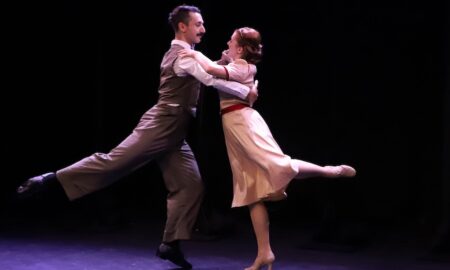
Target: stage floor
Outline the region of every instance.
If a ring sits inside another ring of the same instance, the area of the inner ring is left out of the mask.
[[[179,269],[174,265],[155,256],[155,251],[159,243],[163,225],[162,220],[147,220],[136,222],[131,222],[122,227],[108,228],[78,228],[76,224],[72,226],[65,224],[37,222],[3,227],[0,233],[0,270],[140,270]],[[293,270],[359,270],[363,269],[384,270],[439,270],[450,269],[450,263],[445,256],[431,256],[417,240],[406,232],[377,230],[372,232],[368,238],[358,243],[330,242],[313,240],[314,228],[306,226],[299,227],[287,222],[278,222],[274,220],[271,226],[272,245],[277,258],[274,269]],[[211,270],[230,270],[243,269],[251,264],[256,252],[256,244],[248,220],[241,220],[233,230],[216,238],[208,239],[197,236],[195,240],[182,243],[182,248],[188,260],[194,265],[194,269]]]

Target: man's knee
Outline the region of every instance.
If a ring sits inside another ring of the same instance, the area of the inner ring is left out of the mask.
[[[191,198],[198,198],[203,196],[204,190],[204,186],[202,180],[201,182],[201,178],[199,178],[189,182],[187,186],[185,187],[185,191],[188,193]]]
[[[196,181],[194,181],[190,186],[190,187],[192,191],[200,196],[203,194],[204,190],[204,186],[202,181],[200,180]]]

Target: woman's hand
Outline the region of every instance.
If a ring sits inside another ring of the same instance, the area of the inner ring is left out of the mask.
[[[230,50],[225,50],[222,52],[221,59],[219,60],[221,64],[225,65],[232,62],[234,60],[228,55],[229,51]]]
[[[195,56],[197,52],[195,50],[189,49],[183,49],[179,51],[178,54],[179,57],[190,57],[195,58]]]

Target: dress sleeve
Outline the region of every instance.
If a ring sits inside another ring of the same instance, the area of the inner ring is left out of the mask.
[[[233,62],[234,63],[229,63],[226,67],[229,80],[234,81],[242,82],[248,75],[247,68],[246,70],[246,65],[244,64]]]
[[[239,59],[225,66],[230,81],[234,81],[242,83],[247,85],[253,83],[254,77],[256,72],[254,67],[253,69],[253,65],[248,64],[245,60]]]

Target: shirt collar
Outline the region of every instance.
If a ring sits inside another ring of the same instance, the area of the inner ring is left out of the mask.
[[[181,40],[180,40],[175,39],[171,41],[171,45],[179,45],[186,49],[193,49],[193,47],[186,42]]]

